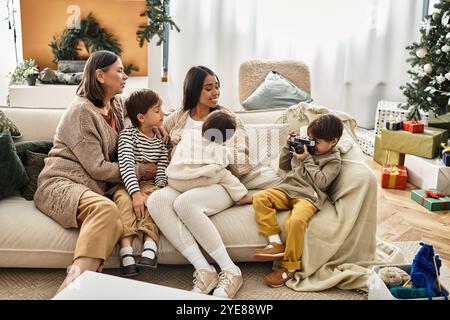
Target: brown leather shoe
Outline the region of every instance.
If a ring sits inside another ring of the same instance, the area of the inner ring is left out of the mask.
[[[266,284],[272,287],[279,287],[283,286],[286,282],[294,277],[295,271],[291,272],[290,272],[285,268],[281,268],[267,275],[264,279]]]
[[[284,257],[285,251],[285,246],[282,244],[277,243],[273,242],[270,242],[265,248],[259,249],[255,249],[253,254],[253,258],[256,260],[261,261],[269,261],[280,260]]]

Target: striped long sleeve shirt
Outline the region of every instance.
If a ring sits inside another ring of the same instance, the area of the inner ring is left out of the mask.
[[[157,167],[155,179],[153,181],[156,186],[163,187],[167,185],[167,178],[165,171],[168,165],[168,151],[166,146],[162,140],[156,137],[150,138],[146,136],[136,128],[130,127],[121,131],[118,142],[118,155],[120,172],[124,183],[127,190],[130,195],[135,192],[140,190],[138,178],[136,174],[136,163],[146,163],[151,162],[156,163]]]

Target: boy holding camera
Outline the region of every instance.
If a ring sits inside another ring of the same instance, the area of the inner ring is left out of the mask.
[[[280,154],[279,165],[280,169],[288,171],[282,183],[277,187],[258,192],[253,197],[253,205],[256,219],[259,225],[259,232],[268,237],[269,243],[265,248],[253,251],[255,260],[268,261],[281,260],[281,268],[271,273],[265,277],[266,284],[272,287],[281,287],[294,276],[295,272],[300,269],[306,227],[309,220],[323,205],[327,197],[326,191],[340,171],[341,165],[340,153],[335,147],[342,135],[343,129],[342,121],[337,117],[331,114],[326,114],[320,116],[310,123],[307,130],[310,141],[300,139],[291,131],[287,141]],[[286,244],[282,244],[280,236],[281,229],[277,221],[277,210],[292,210],[285,222]]]

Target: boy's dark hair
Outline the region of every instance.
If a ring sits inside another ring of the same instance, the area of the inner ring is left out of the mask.
[[[234,116],[228,112],[223,110],[218,110],[210,113],[204,121],[202,127],[202,136],[206,139],[218,143],[222,143],[230,139],[233,135],[235,131],[236,127],[236,122]]]
[[[187,73],[184,81],[183,90],[183,101],[182,105],[184,110],[190,110],[197,106],[199,100],[202,92],[205,78],[209,75],[214,76],[217,80],[220,89],[220,82],[216,74],[210,69],[204,66],[195,66],[190,69]]]
[[[161,102],[161,97],[155,92],[149,89],[143,89],[132,92],[125,102],[125,107],[128,115],[134,127],[140,127],[140,123],[136,116],[139,114],[144,114],[152,107]]]
[[[325,114],[320,116],[311,122],[308,127],[307,132],[309,136],[315,139],[322,139],[329,142],[335,139],[339,140],[341,138],[343,131],[343,124],[341,120],[336,116],[332,114]]]

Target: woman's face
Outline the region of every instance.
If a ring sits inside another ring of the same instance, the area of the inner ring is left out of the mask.
[[[102,70],[96,70],[99,72],[97,75],[98,80],[102,83],[106,91],[110,95],[114,95],[122,93],[125,87],[125,84],[128,77],[124,72],[124,69],[120,57],[116,62]]]
[[[218,104],[218,99],[220,95],[220,91],[219,84],[217,80],[216,76],[208,74],[204,80],[203,87],[199,100],[198,105],[206,106],[207,107],[212,108],[216,108]]]

